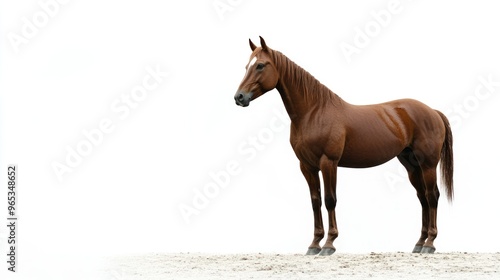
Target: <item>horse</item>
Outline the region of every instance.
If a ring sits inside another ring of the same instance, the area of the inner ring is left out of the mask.
[[[234,96],[237,105],[247,107],[252,101],[273,89],[278,90],[291,121],[290,130],[290,143],[300,163],[300,169],[308,184],[314,219],[314,236],[306,255],[332,255],[336,250],[333,243],[338,236],[338,231],[335,210],[337,202],[336,189],[337,167],[358,168],[365,168],[377,166],[397,157],[408,173],[409,180],[415,189],[422,208],[421,229],[420,235],[412,253],[435,253],[434,241],[437,236],[437,211],[440,194],[437,184],[437,166],[439,161],[441,177],[449,203],[453,198],[453,138],[449,122],[444,114],[414,99],[400,99],[379,104],[365,105],[353,105],[345,101],[282,53],[269,47],[261,36],[259,48],[249,39],[251,53],[244,77]],[[319,171],[323,178],[324,203],[327,209],[329,226],[326,241],[321,248],[320,243],[325,234],[321,211],[322,204]]]

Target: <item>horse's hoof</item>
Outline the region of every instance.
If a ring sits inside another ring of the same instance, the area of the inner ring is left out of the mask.
[[[421,253],[422,251],[423,246],[419,245],[416,245],[413,250],[412,253]]]
[[[422,249],[421,253],[426,254],[432,254],[434,253],[436,249],[433,247],[428,247],[424,246]]]
[[[323,248],[319,253],[319,255],[324,256],[329,256],[333,254],[334,252],[335,254],[336,249],[334,248]]]
[[[320,254],[321,248],[317,248],[313,247],[314,248],[308,248],[308,252],[307,250],[306,255],[317,255],[319,252]]]

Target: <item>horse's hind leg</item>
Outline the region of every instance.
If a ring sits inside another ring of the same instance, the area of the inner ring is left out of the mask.
[[[424,253],[434,253],[435,249],[433,243],[438,234],[437,227],[437,212],[438,202],[440,194],[437,185],[436,165],[432,167],[423,167],[423,177],[425,184],[425,196],[427,200],[428,206],[429,215],[428,228],[428,236],[426,241],[421,252]]]
[[[430,216],[430,207],[426,193],[426,181],[424,178],[424,173],[414,153],[411,149],[407,148],[398,156],[399,161],[401,162],[406,169],[408,173],[410,181],[416,190],[418,199],[419,199],[422,209],[422,222],[421,235],[414,248],[412,253],[420,253],[423,249],[429,236]],[[433,241],[436,235],[432,239]],[[427,251],[428,249],[424,249]]]

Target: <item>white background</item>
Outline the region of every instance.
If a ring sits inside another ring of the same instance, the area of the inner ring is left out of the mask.
[[[482,79],[500,81],[500,47],[498,5],[495,1],[341,1],[105,1],[71,1],[51,7],[53,15],[19,46],[10,42],[13,35],[21,36],[27,20],[33,23],[48,0],[36,1],[2,1],[0,7],[0,158],[2,183],[5,187],[7,164],[14,163],[19,167],[18,198],[20,270],[47,269],[52,260],[156,252],[250,253],[254,252],[305,253],[313,237],[313,219],[308,189],[288,140],[290,123],[276,116],[285,112],[277,91],[271,91],[244,108],[235,106],[233,96],[243,76],[250,52],[248,37],[258,44],[258,35],[263,36],[270,47],[280,51],[307,70],[346,101],[355,104],[371,104],[401,98],[414,98],[446,113],[453,122],[455,166],[455,201],[449,205],[442,191],[438,219],[439,235],[435,243],[438,251],[498,252],[500,248],[498,158],[500,87],[495,85],[490,93],[483,88],[481,101],[474,94]],[[340,235],[335,244],[340,253],[361,253],[376,251],[410,251],[420,235],[420,207],[414,191],[396,160],[379,167],[359,170],[339,169],[337,217]],[[111,119],[114,129],[59,181],[53,167],[54,161],[65,165],[68,151],[86,139],[82,131],[96,130],[103,119]],[[140,84],[148,74],[146,68],[158,68],[170,74],[123,119],[111,105]],[[236,161],[239,173],[229,177],[230,183],[206,200],[204,207],[187,219],[181,214],[180,207],[193,205],[197,193],[213,181],[210,172],[219,173]],[[394,2],[398,9],[381,25],[374,17]],[[6,226],[0,226],[0,253],[6,255]],[[357,44],[358,52],[346,58],[340,45]],[[7,189],[3,188],[0,204],[5,217]],[[359,30],[365,34],[367,28],[373,33],[360,46]],[[258,149],[251,144],[251,138],[261,139]],[[254,150],[255,154],[243,153],[244,149]]]

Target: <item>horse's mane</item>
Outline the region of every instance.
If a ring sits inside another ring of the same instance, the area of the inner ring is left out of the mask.
[[[282,79],[285,79],[291,83],[291,86],[295,87],[298,91],[303,93],[306,102],[310,102],[318,104],[324,104],[331,103],[340,99],[337,95],[324,85],[308,72],[280,52],[275,50],[271,50],[271,56],[276,67],[279,72]]]

